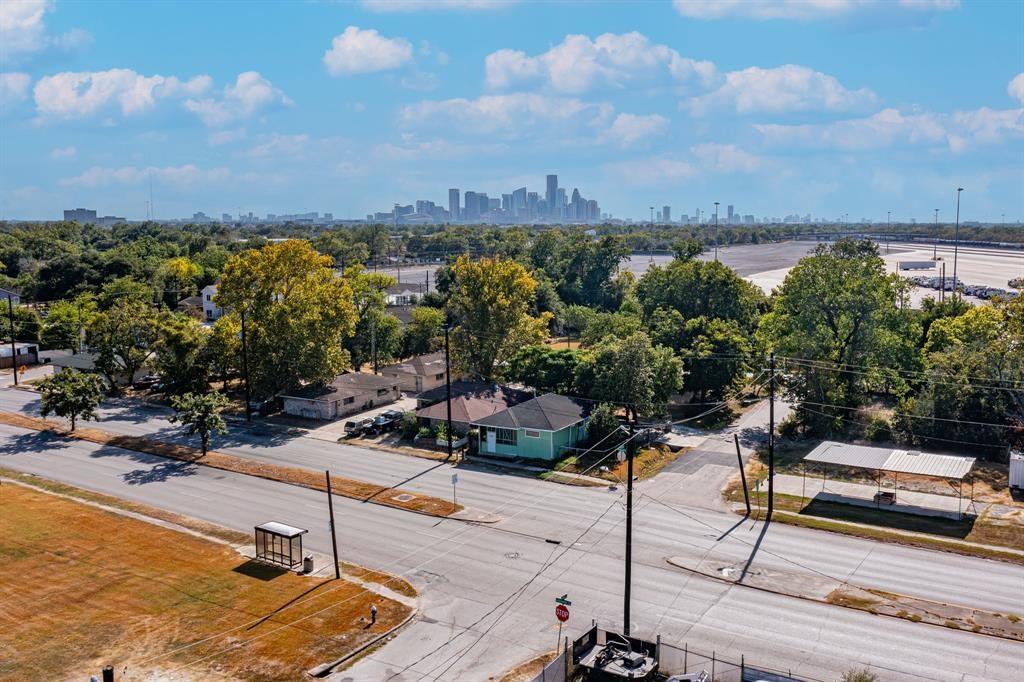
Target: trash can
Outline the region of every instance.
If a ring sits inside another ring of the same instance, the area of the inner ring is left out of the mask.
[[[313,563],[313,559],[312,555],[306,555],[303,560],[303,573],[312,573],[314,568]]]

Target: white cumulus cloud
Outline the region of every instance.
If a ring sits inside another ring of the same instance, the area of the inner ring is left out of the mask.
[[[704,20],[731,18],[758,20],[771,20],[776,19],[804,21],[857,19],[861,17],[906,20],[925,19],[937,12],[953,10],[959,7],[959,0],[674,0],[673,4],[679,14],[685,17]]]
[[[682,105],[696,115],[703,115],[713,110],[732,109],[739,113],[763,112],[774,113],[797,111],[847,111],[867,107],[878,101],[875,93],[866,88],[854,90],[847,89],[835,77],[798,65],[789,64],[773,68],[752,67],[727,73],[723,84],[712,92],[689,99]]]
[[[600,140],[615,143],[622,147],[628,147],[634,145],[651,137],[655,137],[664,134],[668,127],[670,121],[665,117],[657,114],[647,115],[638,115],[627,113],[620,113],[615,118],[610,126],[602,135]]]
[[[386,38],[373,29],[361,29],[355,26],[348,26],[345,31],[333,38],[331,48],[326,51],[323,57],[323,62],[329,73],[334,76],[340,76],[372,73],[401,68],[413,59],[413,45],[404,38]]]
[[[766,143],[779,147],[863,151],[899,146],[919,146],[961,152],[978,145],[995,144],[1011,139],[1024,137],[1024,109],[995,110],[984,107],[976,110],[958,111],[951,114],[927,112],[904,113],[892,108],[885,109],[868,117],[838,121],[825,124],[782,125],[778,124],[758,124],[753,127],[762,134]]]
[[[4,104],[24,100],[27,95],[29,86],[31,82],[31,78],[27,73],[17,72],[5,72],[0,74],[0,104]]]
[[[693,146],[690,151],[699,162],[701,166],[715,172],[724,173],[751,173],[765,167],[766,161],[761,157],[753,154],[731,144],[706,143]]]
[[[65,147],[54,148],[50,154],[51,158],[58,160],[63,159],[73,159],[77,154],[77,150],[75,146],[69,146]]]
[[[225,168],[203,169],[191,164],[181,166],[151,167],[141,168],[133,166],[125,166],[117,168],[94,166],[76,176],[60,180],[61,186],[74,187],[96,188],[112,185],[140,185],[152,179],[166,184],[184,187],[225,181],[231,173]]]
[[[600,88],[622,89],[663,85],[698,85],[706,87],[714,83],[718,76],[714,63],[684,58],[675,50],[665,45],[651,43],[646,36],[636,32],[621,34],[606,33],[592,39],[585,35],[568,35],[561,43],[538,55],[531,56],[520,50],[503,49],[490,54],[485,59],[486,85],[493,89],[508,89],[534,85],[541,85],[560,92],[577,94]]]
[[[250,150],[249,154],[254,157],[275,157],[283,155],[295,155],[300,153],[305,149],[309,139],[309,134],[285,135],[273,133],[267,141],[257,145]]]
[[[63,72],[41,78],[34,87],[34,99],[38,113],[45,118],[62,118],[66,119],[90,116],[110,106],[118,106],[124,116],[133,115],[152,109],[159,99],[183,98],[201,93],[210,87],[211,81],[209,76],[202,75],[183,81],[175,77],[158,75],[146,76],[129,69],[112,69],[105,71],[83,72]]]
[[[697,175],[697,168],[689,162],[666,158],[647,159],[612,162],[603,165],[602,170],[620,183],[636,186],[671,186],[692,178]]]
[[[235,84],[226,86],[220,98],[188,99],[185,103],[186,109],[198,115],[207,126],[220,126],[249,117],[264,110],[294,104],[284,93],[256,71],[248,71],[238,74]]]
[[[44,19],[46,13],[53,8],[54,3],[49,0],[7,0],[0,3],[0,39],[5,61],[16,62],[51,47],[63,50],[73,50],[91,43],[91,35],[80,29],[73,29],[57,37],[47,32]]]
[[[1024,104],[1024,71],[1012,79],[1009,83],[1007,89],[1008,93],[1011,97]]]

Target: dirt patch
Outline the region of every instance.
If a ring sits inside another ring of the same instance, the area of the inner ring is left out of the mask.
[[[147,453],[209,467],[258,477],[326,492],[325,478],[320,472],[265,463],[211,450],[204,456],[199,449],[188,446],[157,441],[141,437],[112,434],[93,428],[81,427],[72,432],[41,419],[8,412],[0,412],[0,422],[22,428],[53,433],[57,435]],[[366,502],[418,512],[434,516],[445,517],[462,510],[462,506],[445,500],[351,479],[332,476],[332,490],[334,494]],[[411,495],[411,499],[395,500],[394,496],[403,493]]]
[[[490,680],[498,680],[501,682],[531,682],[536,676],[540,674],[544,667],[557,657],[555,652],[549,652],[533,658],[516,666],[499,678],[490,677]]]
[[[119,675],[137,679],[176,678],[276,680],[301,678],[305,669],[349,652],[403,621],[412,609],[347,581],[309,578],[245,560],[229,547],[22,486],[7,483],[0,498],[0,584],[6,597],[0,647],[6,652],[0,664],[0,678],[69,679],[97,673],[105,665],[113,665]],[[378,606],[378,622],[370,626],[368,617],[371,604]]]
[[[583,474],[615,483],[626,480],[628,465],[626,461],[617,461],[615,452],[596,451],[583,455],[566,457],[555,464],[551,473]],[[639,449],[634,456],[634,476],[641,480],[653,477],[676,459],[684,455],[689,450],[685,447],[675,452],[666,446],[658,445]],[[609,467],[609,472],[604,472],[599,469],[601,465]],[[549,480],[550,474],[541,476]],[[565,478],[557,482],[566,482]]]

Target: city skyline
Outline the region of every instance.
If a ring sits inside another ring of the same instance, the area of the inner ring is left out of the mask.
[[[580,12],[578,3],[377,3],[264,5],[258,17],[236,12],[230,3],[210,3],[188,18],[169,4],[90,5],[27,1],[1,5],[0,104],[4,152],[0,160],[0,218],[55,219],[64,207],[103,206],[103,213],[132,219],[249,213],[331,212],[337,219],[355,219],[424,197],[450,210],[444,194],[449,187],[475,188],[494,197],[527,186],[550,205],[543,169],[556,169],[587,197],[596,198],[602,213],[643,221],[652,206],[699,206],[708,213],[714,201],[742,203],[757,215],[865,216],[881,222],[888,211],[924,222],[938,206],[941,218],[953,216],[956,187],[965,187],[962,215],[968,220],[996,223],[1024,218],[1022,143],[1024,139],[1024,74],[1019,27],[1024,19],[1021,3],[839,2],[797,13],[781,8],[755,12],[738,5],[711,12],[703,3],[600,3]],[[291,50],[252,50],[257,45],[295,45]]]

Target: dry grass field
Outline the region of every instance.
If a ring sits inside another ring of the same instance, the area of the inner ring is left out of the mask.
[[[231,547],[6,481],[0,487],[0,679],[87,679],[108,664],[114,666],[118,680],[169,679],[213,679],[285,680],[302,678],[304,670],[347,653],[404,620],[412,609],[348,581],[305,577],[246,560]],[[415,593],[403,580],[391,578],[387,586],[403,594]],[[378,605],[378,622],[371,627],[367,619],[371,604]],[[374,581],[383,576],[363,573],[361,579]]]

